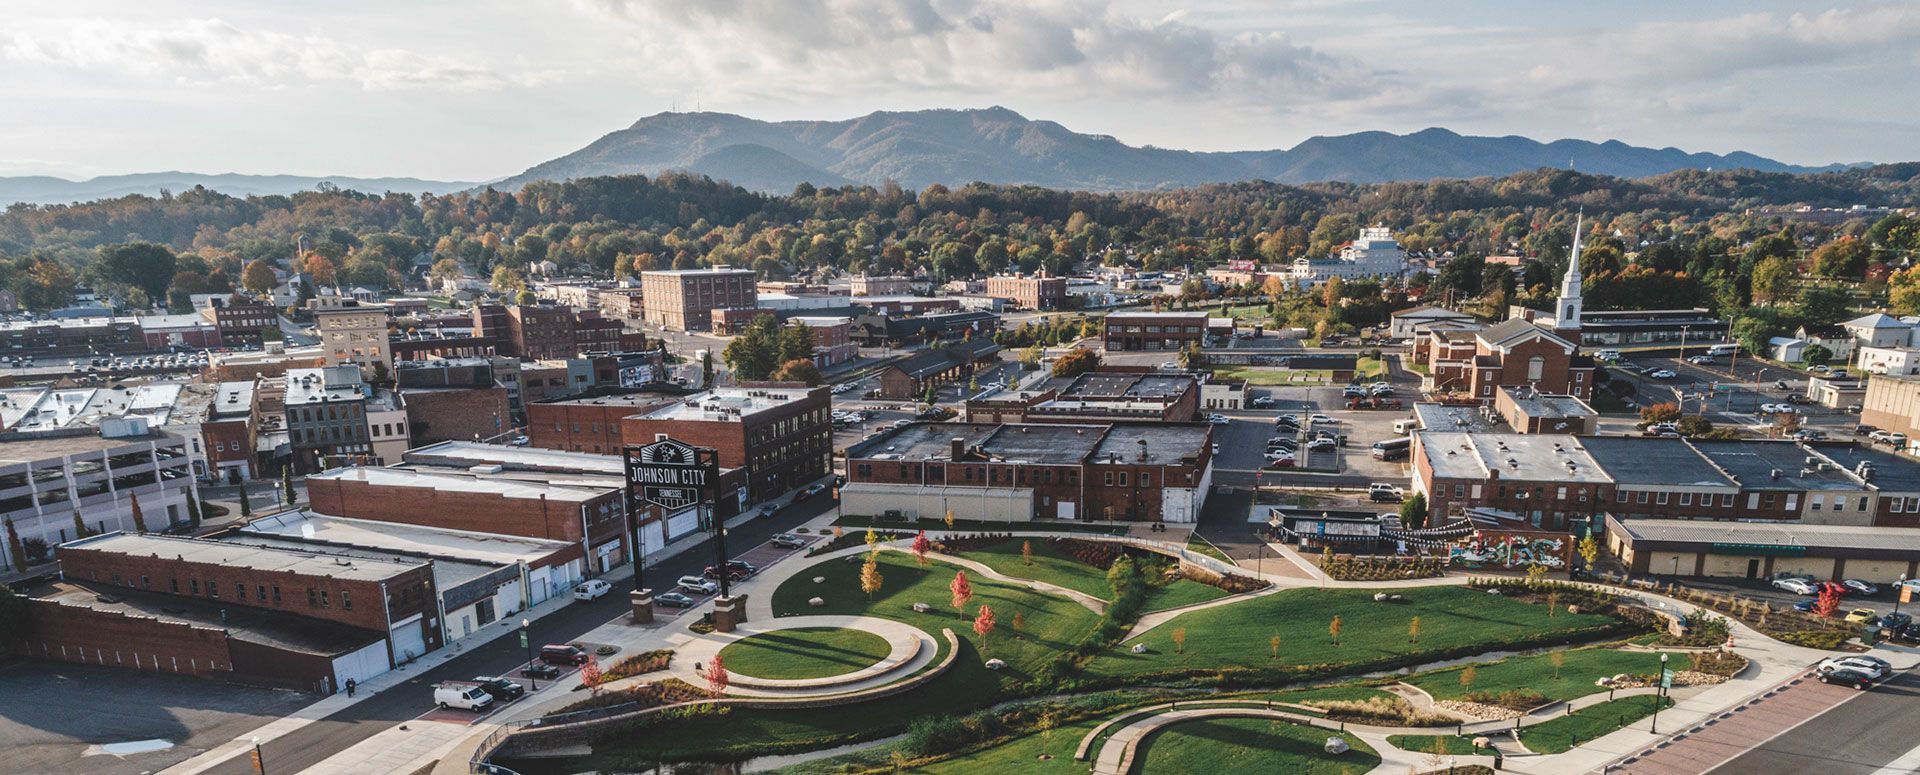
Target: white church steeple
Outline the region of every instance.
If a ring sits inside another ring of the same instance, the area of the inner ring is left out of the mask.
[[[1576,331],[1581,327],[1582,293],[1582,279],[1580,271],[1581,238],[1583,222],[1583,212],[1576,215],[1576,225],[1573,236],[1572,251],[1568,267],[1562,280],[1556,305],[1555,329],[1562,331]]]

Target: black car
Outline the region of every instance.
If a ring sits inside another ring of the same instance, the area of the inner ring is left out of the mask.
[[[551,680],[557,678],[560,673],[560,669],[553,665],[537,662],[522,669],[523,675],[530,678]]]
[[[1902,613],[1889,612],[1878,619],[1878,626],[1885,630],[1900,630],[1908,627],[1913,624],[1912,616]]]
[[[504,677],[496,677],[480,676],[473,679],[485,691],[497,701],[506,702],[522,697],[525,693],[525,688],[521,685]]]
[[[769,504],[762,507],[758,513],[758,518],[770,518],[776,515],[778,511],[777,505]]]
[[[1865,673],[1857,670],[1842,668],[1819,674],[1818,679],[1823,683],[1836,684],[1864,691],[1873,685],[1873,679]]]
[[[1920,623],[1905,625],[1897,630],[1891,631],[1888,637],[1893,640],[1908,643],[1920,643]]]

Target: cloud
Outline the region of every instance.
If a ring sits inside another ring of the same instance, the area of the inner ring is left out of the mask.
[[[757,94],[843,94],[851,90],[930,89],[961,93],[1036,93],[1101,98],[1168,98],[1279,104],[1305,99],[1346,99],[1377,86],[1380,74],[1351,61],[1320,53],[1277,32],[1224,33],[1194,24],[1177,12],[1156,19],[1122,13],[1101,0],[710,0],[693,4],[676,0],[576,0],[576,4],[601,18],[624,22],[641,38],[650,62],[704,82],[707,89]]]
[[[52,22],[0,34],[0,60],[177,80],[189,83],[230,83],[282,86],[295,82],[349,82],[374,91],[428,88],[475,90],[499,88],[512,80],[489,68],[451,58],[398,49],[362,49],[323,35],[295,35],[242,28],[219,19],[203,19],[166,26],[140,26],[104,20]]]

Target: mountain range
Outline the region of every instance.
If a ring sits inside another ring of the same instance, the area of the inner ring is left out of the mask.
[[[1438,127],[1402,135],[1379,131],[1310,138],[1289,149],[1201,152],[1128,145],[1111,136],[1075,132],[1055,122],[1030,119],[1004,107],[876,113],[846,120],[766,122],[728,113],[660,113],[601,137],[585,147],[489,184],[513,191],[533,181],[685,170],[771,193],[787,193],[802,181],[817,186],[895,182],[912,190],[934,183],[957,185],[975,181],[1101,191],[1159,189],[1258,179],[1287,183],[1342,181],[1358,183],[1498,176],[1545,167],[1570,167],[1585,172],[1637,179],[1683,169],[1736,168],[1795,173],[1830,171],[1852,165],[1796,166],[1745,152],[1717,154],[1566,139],[1544,142],[1518,136],[1466,136]],[[77,182],[48,177],[0,177],[0,202],[67,202],[204,185],[233,195],[290,193],[326,182],[362,191],[447,192],[473,188],[476,183],[411,179],[153,173],[103,177]]]

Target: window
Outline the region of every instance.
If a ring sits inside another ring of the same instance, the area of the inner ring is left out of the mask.
[[[1663,505],[1668,504],[1670,499],[1670,492],[1662,491],[1657,493],[1656,494],[1655,504]]]
[[[1465,497],[1465,488],[1464,484],[1455,484],[1453,488],[1453,493],[1454,497],[1459,498]]]
[[[174,594],[178,594],[180,590],[177,578],[169,579],[169,591]]]
[[[350,592],[343,590],[341,594],[342,608],[346,610],[351,610],[352,608]]]
[[[1809,499],[1809,503],[1808,507],[1810,511],[1821,511],[1824,504],[1825,495],[1812,495]]]
[[[1529,359],[1527,371],[1527,379],[1531,381],[1538,381],[1544,379],[1544,369],[1545,357],[1536,356]]]
[[[1106,472],[1104,475],[1104,485],[1109,487],[1114,486],[1114,472]]]
[[[1471,497],[1477,500],[1481,498],[1483,493],[1483,485],[1476,483],[1471,487]]]
[[[1735,494],[1729,493],[1721,495],[1721,506],[1729,508],[1733,507],[1735,502]]]
[[[1680,495],[1679,505],[1686,506],[1692,505],[1693,497],[1692,493],[1683,492]]]
[[[320,606],[324,608],[330,607],[329,594],[328,590],[323,589],[319,591]]]
[[[190,579],[190,586],[191,594],[198,596],[200,593],[200,584],[198,579]]]
[[[1638,491],[1636,498],[1636,503],[1641,504],[1647,504],[1649,501],[1649,493],[1645,491]]]
[[[1867,496],[1862,496],[1859,498],[1858,509],[1865,512],[1869,507],[1869,500]]]
[[[313,588],[307,588],[309,607],[317,607],[318,603],[317,591]]]
[[[1785,508],[1788,511],[1793,511],[1797,509],[1799,495],[1796,493],[1786,495]]]
[[[1129,477],[1127,472],[1121,471],[1123,472],[1118,472],[1117,476],[1118,486],[1123,487],[1128,486],[1128,479]]]
[[[216,599],[220,597],[217,588],[217,581],[209,580],[207,587],[209,596]]]
[[[1563,501],[1567,499],[1567,488],[1563,486],[1557,488],[1556,496],[1556,500],[1561,500]]]
[[[141,589],[151,589],[150,581],[148,576],[142,574],[141,579]]]

